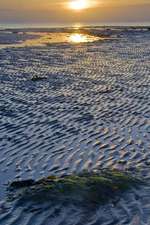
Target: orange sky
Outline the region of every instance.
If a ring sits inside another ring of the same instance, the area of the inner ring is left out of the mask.
[[[11,23],[11,22],[18,23],[22,22],[27,23],[57,23],[84,22],[90,23],[113,22],[150,22],[150,0],[129,0],[131,1],[125,0],[98,0],[96,7],[92,7],[92,3],[96,0],[86,0],[91,2],[91,6],[87,9],[77,12],[68,8],[68,3],[71,1],[63,0],[19,0],[0,0],[0,23],[6,22]]]

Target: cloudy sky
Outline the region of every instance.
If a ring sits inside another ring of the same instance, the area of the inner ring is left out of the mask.
[[[70,2],[75,1],[83,1],[81,0],[22,0],[0,0],[0,23],[94,23],[102,23],[109,22],[113,23],[118,22],[150,22],[150,0],[96,0],[83,0],[89,3],[87,8],[79,11],[71,9],[69,6]]]

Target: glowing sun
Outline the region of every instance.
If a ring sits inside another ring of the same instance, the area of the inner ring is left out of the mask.
[[[69,3],[69,8],[74,10],[78,10],[77,11],[85,9],[89,7],[89,3],[88,0],[74,0],[70,2]]]

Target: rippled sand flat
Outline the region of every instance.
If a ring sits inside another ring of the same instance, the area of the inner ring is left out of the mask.
[[[33,34],[30,30],[29,34],[22,33],[20,38],[16,32],[7,34],[0,32],[0,76],[0,196],[0,225],[87,225],[97,225],[150,224],[150,183],[149,178],[150,150],[150,29],[113,29],[101,30],[96,28],[86,34],[99,39],[88,41],[83,41],[75,43],[67,40],[60,42],[42,45],[16,46],[23,43],[27,40],[39,38],[40,34]],[[70,174],[74,172],[78,173],[84,170],[92,171],[99,168],[141,170],[144,178],[148,181],[142,187],[134,188],[123,194],[117,202],[105,204],[93,211],[84,210],[73,205],[63,205],[57,201],[52,204],[48,202],[41,205],[34,205],[30,202],[20,203],[16,202],[10,203],[5,200],[7,195],[6,190],[8,182],[20,179],[38,179],[52,174],[57,175]],[[102,34],[111,38],[101,40]],[[4,43],[4,36],[8,38],[8,43]]]

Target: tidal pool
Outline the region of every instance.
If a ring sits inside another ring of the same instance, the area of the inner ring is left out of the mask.
[[[61,32],[25,32],[26,36],[27,36],[25,40],[19,40],[18,36],[17,35],[20,35],[20,33],[16,34],[16,36],[16,38],[14,34],[12,39],[9,43],[5,43],[5,38],[3,43],[0,44],[0,48],[13,47],[25,47],[40,46],[44,46],[57,43],[63,43],[78,44],[83,43],[94,42],[99,40],[103,40],[105,38],[95,36],[93,35],[85,34],[78,32],[71,33]],[[10,33],[9,35],[11,35]]]
[[[100,38],[95,36],[86,34],[78,33],[44,33],[42,34],[42,32],[40,38],[27,40],[23,43],[22,44],[26,46],[32,46],[45,45],[53,43],[81,43],[92,42],[100,40]]]

